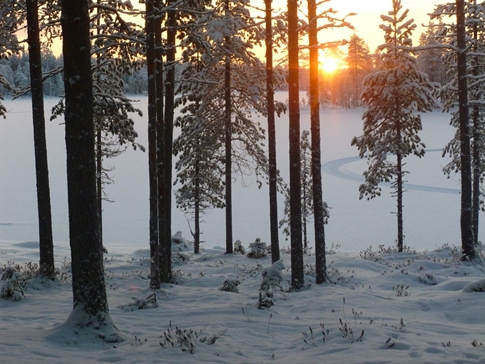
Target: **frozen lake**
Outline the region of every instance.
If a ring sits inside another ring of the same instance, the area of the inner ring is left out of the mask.
[[[351,137],[362,134],[362,110],[326,109],[321,112],[323,180],[324,198],[332,209],[329,223],[326,227],[327,245],[339,244],[342,251],[359,251],[371,246],[376,247],[381,244],[394,245],[396,237],[395,199],[391,195],[391,188],[384,186],[382,196],[370,201],[358,199],[358,187],[363,180],[362,173],[366,168],[366,162],[357,158],[357,149],[350,145]],[[407,191],[404,196],[404,216],[405,244],[417,249],[431,249],[446,243],[460,245],[459,214],[460,210],[459,175],[448,180],[440,170],[448,161],[441,157],[441,150],[454,134],[449,124],[449,116],[440,112],[423,114],[423,130],[421,134],[429,152],[421,159],[411,157],[407,159]],[[0,242],[23,242],[38,241],[33,141],[30,98],[4,102],[8,112],[6,120],[0,120]],[[115,183],[107,186],[107,194],[116,202],[104,204],[104,241],[107,248],[126,248],[130,250],[148,247],[148,170],[147,153],[129,149],[121,156],[107,161],[107,165],[116,167],[113,174]],[[233,221],[234,239],[242,240],[244,247],[257,238],[269,242],[269,209],[267,185],[258,191],[254,178],[234,181]],[[54,235],[55,244],[65,246],[68,242],[67,199],[65,160],[64,128],[59,119],[47,123],[47,134]],[[202,229],[206,246],[225,246],[224,210],[212,210],[204,218]],[[278,166],[284,179],[288,181],[288,115],[277,120],[277,142]],[[185,214],[174,208],[172,228],[173,232],[180,230],[185,238],[191,238]],[[147,146],[147,118],[134,116],[135,126],[139,134],[138,142]],[[309,112],[302,109],[301,116],[302,129],[309,129]],[[46,99],[46,119],[50,119],[50,111],[57,99]],[[147,99],[142,96],[135,96],[139,101],[136,106],[146,111]],[[282,233],[280,237],[280,246],[289,246]],[[283,197],[279,198],[280,220],[283,209]],[[313,224],[309,228],[311,245]],[[260,118],[262,125],[266,126],[266,119]],[[286,98],[282,92],[277,96]]]

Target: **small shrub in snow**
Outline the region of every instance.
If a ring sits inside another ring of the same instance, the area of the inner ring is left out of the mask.
[[[225,280],[221,289],[220,290],[222,291],[238,293],[238,288],[237,288],[240,283],[240,281],[236,279],[231,279],[229,278]]]
[[[398,284],[397,286],[393,286],[393,290],[396,294],[396,296],[408,296],[409,294],[407,290],[409,287],[409,285]]]
[[[342,338],[347,338],[352,344],[354,341],[358,341],[358,342],[362,341],[364,335],[364,331],[363,329],[358,337],[354,337],[354,334],[352,329],[348,323],[347,322],[343,322],[342,319],[339,319],[340,325],[339,330],[342,334]]]
[[[481,279],[481,280],[469,284],[463,288],[463,292],[469,293],[474,292],[485,292],[485,279]]]
[[[250,258],[254,258],[257,259],[266,257],[268,252],[267,245],[265,242],[261,242],[261,241],[258,237],[254,242],[249,244],[249,246],[250,252],[246,255]]]
[[[417,279],[418,279],[418,282],[427,285],[436,285],[437,283],[437,281],[433,274],[429,273],[424,273],[426,274],[420,274]]]
[[[133,297],[131,298],[135,301],[129,304],[120,306],[120,308],[124,311],[132,311],[151,308],[156,308],[158,307],[157,298],[155,293],[151,293],[146,297],[139,298],[137,297]]]
[[[282,270],[285,268],[282,260],[279,260],[270,267],[266,268],[262,271],[262,279],[259,291],[258,309],[268,308],[274,305],[273,298],[273,292],[270,292],[270,289],[274,290],[278,289],[282,291],[281,283],[283,280],[283,275]]]
[[[194,352],[195,348],[198,343],[204,343],[208,345],[214,344],[218,338],[222,336],[227,330],[226,329],[219,333],[208,337],[204,335],[204,329],[197,331],[190,329],[186,329],[182,330],[177,327],[173,330],[170,322],[169,328],[163,333],[162,337],[162,341],[159,342],[160,346],[165,347],[174,346],[180,347],[182,351],[187,351],[192,354]]]
[[[5,299],[10,299],[14,301],[17,301],[25,297],[24,291],[27,285],[26,281],[22,276],[17,270],[10,266],[4,269],[1,279],[4,283],[2,285],[0,292],[0,296]]]
[[[246,251],[240,240],[236,240],[236,242],[234,244],[234,254],[240,254],[245,255],[246,253]]]
[[[191,250],[189,244],[186,240],[186,239],[182,237],[182,232],[180,231],[176,231],[178,232],[171,237],[172,248],[172,252],[175,253],[186,252]]]
[[[473,343],[471,343],[473,347],[482,348],[484,348],[484,346],[481,342],[479,343],[476,339],[471,342]]]

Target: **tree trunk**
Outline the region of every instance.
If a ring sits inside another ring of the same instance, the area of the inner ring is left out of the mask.
[[[197,152],[196,158],[197,158],[196,162],[195,171],[195,187],[194,198],[195,202],[194,207],[195,212],[194,217],[195,223],[194,221],[195,226],[194,239],[194,253],[199,255],[200,251],[200,176],[199,157]]]
[[[481,193],[480,188],[481,168],[480,147],[482,144],[481,127],[479,117],[479,107],[474,104],[472,113],[473,135],[473,158],[472,181],[472,207],[473,211],[472,215],[473,231],[474,244],[477,245],[478,243],[479,221],[480,205],[480,199]]]
[[[474,243],[476,247],[478,243],[479,224],[480,204],[481,190],[480,192],[481,166],[481,161],[480,150],[482,147],[482,127],[480,117],[480,107],[475,104],[472,108],[472,116],[473,134],[472,151],[473,155],[472,164],[472,215],[473,231]],[[479,52],[478,45],[479,40],[477,23],[475,22],[473,26],[474,28],[473,36],[474,42],[474,52]],[[476,55],[474,58],[473,76],[477,76],[479,63]],[[472,3],[476,6],[476,0]]]
[[[231,98],[231,91],[230,87],[231,79],[231,63],[230,56],[226,56],[225,65],[225,187],[226,191],[225,198],[226,226],[226,253],[228,254],[233,253],[233,249],[232,212],[232,145]]]
[[[291,284],[294,289],[298,289],[304,286],[303,261],[302,238],[301,203],[301,181],[300,174],[301,170],[300,155],[300,121],[299,98],[299,65],[298,60],[299,56],[298,27],[298,0],[288,0],[288,49],[289,71],[288,77],[289,91],[289,120],[290,186],[290,223],[291,245]]]
[[[280,260],[279,239],[277,204],[277,173],[276,150],[275,112],[274,106],[273,65],[272,17],[272,0],[265,0],[266,12],[265,16],[266,28],[265,40],[266,46],[266,73],[267,99],[268,141],[269,163],[269,195],[270,217],[271,252],[272,252],[272,263]]]
[[[224,97],[225,101],[225,192],[226,238],[226,254],[233,254],[233,242],[232,219],[232,140],[232,121],[231,88],[231,59],[230,54],[225,55],[225,70],[224,87],[225,93]],[[226,16],[229,16],[229,0],[225,0],[225,6]],[[227,52],[229,53],[229,46],[230,41],[229,37],[225,37],[225,41],[227,48]]]
[[[458,90],[459,100],[459,119],[460,147],[461,155],[460,159],[461,169],[461,215],[460,219],[463,256],[464,259],[475,259],[475,253],[472,214],[472,198],[471,157],[468,94],[467,79],[466,34],[465,23],[464,0],[456,0],[457,15],[457,49],[458,47],[457,62]]]
[[[96,151],[96,177],[97,199],[99,219],[99,223],[100,239],[102,245],[103,243],[103,235],[102,212],[102,205],[103,207],[102,200],[103,193],[102,178],[102,139],[101,124],[96,129],[96,139],[95,143]]]
[[[154,22],[155,56],[156,111],[157,145],[157,175],[158,197],[158,241],[159,257],[158,262],[160,281],[167,282],[166,278],[167,260],[165,248],[168,234],[167,230],[166,201],[166,170],[165,127],[165,119],[164,115],[165,105],[165,70],[163,61],[164,51],[163,52],[162,27],[161,0],[154,0],[155,16]]]
[[[149,229],[150,251],[151,264],[150,283],[150,288],[155,289],[160,288],[159,257],[158,232],[158,196],[157,173],[157,132],[156,128],[157,120],[157,94],[155,64],[155,53],[154,0],[146,0],[146,53],[148,84],[148,153],[149,175]]]
[[[402,161],[402,157],[400,153],[397,153],[396,157],[397,159],[397,179],[396,183],[397,197],[397,232],[398,237],[397,242],[398,252],[403,252],[404,241],[403,224],[403,180]]]
[[[27,10],[27,24],[29,51],[29,57],[33,122],[37,196],[39,227],[40,274],[53,279],[55,275],[51,209],[48,165],[45,126],[41,58],[40,35],[38,16],[38,0],[29,0],[26,2]]]
[[[103,255],[100,237],[96,190],[95,145],[93,115],[93,101],[91,67],[90,25],[87,0],[63,0],[61,21],[63,36],[64,82],[66,103],[65,117],[69,222],[69,233],[71,250],[73,305],[76,313],[71,316],[75,326],[88,327],[104,327],[101,334],[105,341],[120,340],[109,314],[104,276]],[[109,328],[108,325],[112,327],[108,336],[104,336]]]
[[[326,250],[324,223],[324,212],[321,169],[321,147],[320,130],[319,81],[317,25],[316,0],[308,0],[309,32],[310,60],[310,99],[311,121],[311,136],[312,158],[312,181],[314,214],[316,269],[316,283],[320,284],[326,281]]]
[[[171,219],[172,197],[172,159],[173,137],[175,85],[175,60],[176,50],[175,46],[176,40],[176,11],[172,9],[168,11],[166,61],[167,61],[165,87],[165,91],[163,140],[164,146],[163,158],[164,198],[162,207],[164,211],[164,229],[160,247],[161,252],[160,256],[161,260],[161,282],[170,282],[172,278],[171,265]],[[169,0],[169,7],[175,4],[174,0]]]

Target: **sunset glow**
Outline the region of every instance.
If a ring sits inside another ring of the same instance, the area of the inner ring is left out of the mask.
[[[328,73],[332,73],[336,71],[339,67],[339,65],[340,61],[335,58],[324,58],[324,59],[321,63],[321,67],[324,72]]]

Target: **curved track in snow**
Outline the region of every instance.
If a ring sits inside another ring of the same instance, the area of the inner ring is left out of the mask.
[[[322,166],[323,171],[329,174],[346,180],[362,183],[364,182],[364,177],[356,173],[351,172],[342,170],[342,167],[347,164],[355,162],[360,160],[360,157],[350,157],[333,160],[325,163]],[[408,183],[404,183],[404,188],[410,190],[416,190],[420,191],[429,192],[451,194],[460,194],[460,190],[456,188],[449,188],[439,187]],[[426,150],[426,152],[441,152],[441,149],[432,149],[430,150]],[[385,185],[390,186],[387,182]]]

